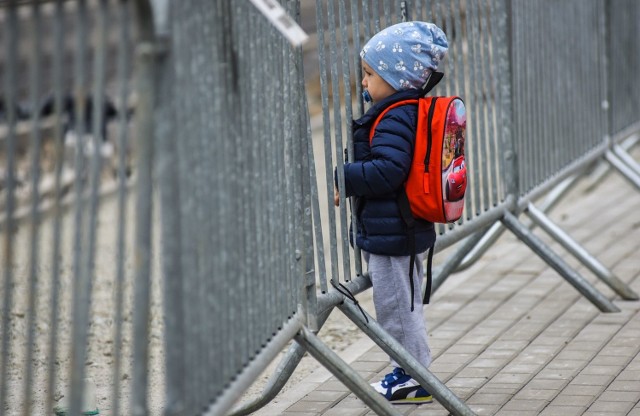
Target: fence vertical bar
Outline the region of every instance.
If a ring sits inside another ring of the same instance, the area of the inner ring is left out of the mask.
[[[345,118],[344,123],[346,135],[346,148],[352,152],[353,142],[351,123],[353,119],[352,105],[353,101],[351,90],[351,75],[350,66],[347,24],[346,13],[346,9],[344,0],[339,0],[338,8],[339,20],[341,31],[342,58],[341,62],[343,87],[344,91],[345,113]],[[344,236],[343,243],[343,259],[345,280],[350,280],[351,270],[349,235],[349,228],[346,222],[347,214],[345,203],[341,208],[342,216],[345,220],[342,228]],[[359,250],[357,250],[355,258],[356,274],[361,274],[362,270],[360,261]],[[356,224],[355,211],[352,209],[351,220],[352,224]],[[359,57],[359,50],[355,49],[353,54]],[[352,232],[355,232],[356,227],[352,226]],[[336,124],[336,128],[343,128]],[[355,242],[355,234],[353,237]]]
[[[316,21],[318,33],[318,51],[320,74],[321,97],[323,116],[324,150],[325,161],[325,181],[328,195],[331,195],[331,191],[334,185],[333,178],[326,167],[333,165],[331,153],[331,141],[329,105],[329,98],[327,74],[327,65],[325,33],[325,25],[322,16],[324,16],[324,11],[322,6],[323,2],[316,1]],[[327,202],[328,210],[329,244],[330,278],[338,275],[337,260],[337,247],[336,242],[337,238],[336,227],[336,217],[335,212],[332,208],[333,202],[329,197]]]
[[[2,326],[2,349],[0,381],[0,405],[3,409],[7,402],[7,383],[10,373],[8,364],[12,346],[10,334],[11,314],[13,303],[13,295],[14,277],[13,273],[14,245],[13,230],[15,226],[14,217],[16,201],[15,197],[16,177],[15,179],[16,131],[17,114],[15,110],[16,94],[16,73],[18,29],[16,4],[16,0],[8,0],[7,7],[7,19],[4,25],[4,50],[8,59],[7,67],[4,71],[3,84],[5,91],[5,98],[8,105],[7,112],[8,135],[6,141],[6,200],[3,248],[4,259],[3,270],[4,277],[3,288],[4,292],[3,301]]]
[[[334,0],[328,0],[327,7],[328,29],[330,33],[330,42],[331,80],[333,103],[333,120],[335,143],[335,166],[337,166],[337,177],[341,200],[345,200],[344,196],[345,194],[344,171],[342,168],[344,162],[342,124],[340,84],[340,78],[338,73],[339,55],[336,25],[336,15],[334,5]],[[348,232],[344,232],[348,229],[347,221],[346,204],[342,203],[340,206],[340,237],[342,241],[342,274],[344,279],[348,279],[349,271],[347,267],[350,253]],[[330,169],[326,168],[327,174],[327,189],[328,195],[331,195],[331,190],[334,185],[333,176]],[[333,275],[332,278],[338,280],[339,275]],[[340,257],[340,253],[337,253],[336,262]],[[333,198],[328,198],[330,206]],[[337,222],[332,229],[338,226]],[[332,237],[332,245],[335,240]]]
[[[85,142],[86,127],[84,123],[80,122],[75,124],[76,145],[74,162],[75,168],[74,196],[75,196],[73,264],[74,283],[73,288],[73,322],[70,373],[70,414],[78,414],[80,410],[83,390],[84,367],[86,352],[87,317],[85,315],[89,309],[88,277],[81,261],[83,254],[87,253],[84,249],[86,243],[85,232],[85,182],[82,176],[86,174],[85,167]],[[86,67],[87,49],[87,5],[86,0],[79,0],[76,12],[75,23],[78,29],[76,35],[76,53],[74,65],[74,110],[78,120],[85,120],[87,113]]]
[[[91,125],[92,149],[90,170],[82,173],[89,176],[88,206],[87,231],[85,243],[86,249],[80,271],[82,278],[82,283],[79,302],[75,311],[74,321],[78,331],[74,340],[84,346],[88,339],[89,320],[91,308],[91,294],[93,285],[97,234],[97,220],[99,204],[100,176],[102,165],[101,145],[103,140],[101,127],[103,118],[105,72],[107,0],[100,0],[97,7],[96,44],[94,53],[93,84],[93,90],[91,94],[92,106]],[[70,414],[76,414],[84,405],[85,382],[84,378],[85,372],[84,368],[87,355],[87,347],[79,347],[72,359],[77,360],[72,377],[72,387],[70,409]],[[75,158],[85,157],[84,151]],[[80,386],[80,391],[76,390]]]
[[[31,118],[32,127],[29,144],[31,155],[31,188],[30,225],[30,244],[28,302],[27,345],[27,350],[25,362],[24,401],[23,407],[25,414],[31,414],[31,400],[33,385],[33,362],[35,344],[36,306],[39,279],[37,270],[40,263],[39,255],[40,221],[39,209],[40,199],[40,183],[41,171],[40,167],[41,145],[40,115],[36,111]],[[32,108],[37,108],[41,87],[41,70],[42,38],[41,29],[42,23],[39,1],[34,1],[31,8],[32,30],[34,41],[29,58],[29,92]]]
[[[48,355],[49,359],[47,384],[48,388],[45,409],[52,409],[56,382],[57,369],[55,364],[58,353],[57,341],[58,331],[60,279],[60,261],[62,220],[61,201],[61,181],[64,156],[62,122],[62,85],[63,62],[61,54],[55,54],[53,61],[54,108],[55,124],[54,130],[55,152],[55,163],[54,218],[52,238],[51,273],[51,289],[49,314],[51,318]],[[62,0],[56,0],[54,14],[54,46],[56,50],[63,50],[63,41],[64,13]]]
[[[137,0],[136,5],[140,41],[136,48],[136,59],[139,71],[136,75],[137,89],[139,96],[137,112],[137,137],[136,162],[137,166],[135,249],[135,270],[133,330],[135,335],[133,342],[133,363],[131,389],[131,413],[135,416],[142,416],[148,414],[147,393],[148,381],[150,294],[152,195],[152,183],[154,124],[153,111],[155,104],[156,79],[155,64],[159,51],[155,42],[152,15],[150,4],[143,0]]]
[[[157,151],[155,159],[155,169],[159,185],[159,207],[158,214],[162,224],[161,230],[162,252],[170,254],[162,256],[161,267],[165,278],[163,295],[164,309],[165,335],[164,339],[166,355],[165,364],[166,371],[165,384],[166,404],[163,416],[179,416],[185,413],[185,364],[184,353],[174,346],[185,340],[183,303],[184,283],[181,264],[182,256],[181,246],[182,234],[179,203],[181,190],[178,182],[179,164],[174,124],[174,104],[172,100],[175,77],[172,65],[172,52],[170,43],[171,21],[156,26],[157,44],[162,53],[158,57],[157,73],[158,87],[156,104],[158,117],[156,123]],[[169,14],[169,4],[157,5],[166,9],[154,12],[157,14],[164,13]]]
[[[118,146],[118,168],[117,172],[118,182],[117,210],[118,214],[116,252],[115,301],[114,355],[112,389],[113,404],[112,409],[114,416],[120,415],[120,403],[123,327],[122,322],[124,302],[125,269],[124,260],[126,251],[125,246],[125,235],[127,228],[126,204],[128,199],[127,186],[127,170],[126,149],[128,148],[127,117],[126,111],[120,111],[118,118],[118,136],[117,140]],[[117,73],[120,81],[118,90],[119,100],[123,104],[127,102],[127,93],[129,89],[127,77],[129,62],[128,44],[130,40],[129,27],[128,4],[121,4],[118,10],[118,20],[124,25],[119,33]]]

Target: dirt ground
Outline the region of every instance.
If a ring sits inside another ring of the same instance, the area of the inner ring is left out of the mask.
[[[35,275],[37,280],[34,310],[30,310],[30,267],[32,260],[32,228],[29,222],[19,222],[11,241],[14,248],[12,296],[9,333],[10,342],[9,361],[7,415],[18,415],[24,399],[26,358],[30,321],[34,321],[35,346],[31,363],[33,370],[33,384],[30,390],[31,414],[45,415],[53,413],[51,409],[45,409],[52,321],[51,305],[53,289],[53,219],[44,217],[38,230],[39,237],[37,267]],[[91,313],[87,357],[85,364],[86,375],[95,386],[97,406],[102,414],[109,414],[115,395],[113,383],[116,347],[114,343],[117,326],[116,316],[117,198],[112,194],[101,201],[97,229],[95,267],[91,299]],[[55,339],[58,351],[55,360],[56,388],[54,393],[55,405],[67,396],[72,333],[73,279],[73,245],[77,211],[71,206],[62,217],[62,244],[60,254],[60,285],[58,294],[59,318]],[[122,408],[126,408],[130,389],[131,366],[132,324],[132,306],[133,270],[131,246],[134,228],[130,218],[128,217],[124,266],[125,274],[123,290],[121,357],[123,361],[120,374],[121,387],[119,393]],[[159,279],[155,278],[151,289],[152,305],[150,356],[151,389],[149,404],[153,414],[159,414],[163,404],[163,367],[162,327]],[[127,207],[129,217],[133,214],[133,202],[130,197]],[[0,263],[5,265],[4,249]]]

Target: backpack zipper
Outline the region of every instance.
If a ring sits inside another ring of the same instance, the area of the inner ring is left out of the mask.
[[[425,169],[425,173],[429,173],[429,162],[432,145],[432,134],[431,130],[432,120],[434,115],[435,109],[435,105],[438,97],[433,97],[433,98],[428,111],[427,130],[427,138],[428,142],[427,145],[427,149],[424,161]]]

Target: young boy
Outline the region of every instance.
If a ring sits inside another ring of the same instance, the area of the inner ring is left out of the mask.
[[[414,254],[409,233],[401,216],[397,202],[398,194],[402,191],[411,166],[417,119],[417,105],[405,105],[389,110],[377,126],[370,144],[369,140],[370,128],[379,114],[394,102],[423,96],[422,87],[447,52],[448,46],[446,37],[442,30],[432,23],[414,21],[396,24],[378,33],[369,40],[360,53],[362,59],[364,99],[374,104],[360,119],[353,121],[354,161],[344,165],[345,193],[347,197],[355,196],[354,208],[358,219],[356,243],[363,251],[373,287],[373,298],[377,320],[387,332],[393,336],[426,368],[431,364],[431,357],[422,307],[411,308],[411,304],[422,305],[420,290],[416,290],[411,300],[410,256],[417,253],[412,285],[420,289],[422,280],[422,254],[435,243],[435,231],[432,223],[416,219]],[[392,403],[427,403],[432,401],[432,395],[424,389],[391,358],[392,372],[372,386]],[[339,192],[335,189],[335,204],[339,205]]]

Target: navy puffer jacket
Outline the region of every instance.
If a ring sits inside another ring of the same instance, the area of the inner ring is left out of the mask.
[[[405,105],[389,110],[379,123],[370,145],[369,140],[369,131],[378,116],[386,107],[400,100],[418,98],[419,90],[408,90],[396,93],[372,106],[361,118],[353,122],[354,161],[344,165],[345,187],[346,197],[355,196],[355,207],[358,224],[356,242],[357,246],[368,252],[381,255],[404,256],[424,252],[435,243],[435,232],[433,223],[416,219],[415,232],[415,253],[412,253],[408,229],[401,216],[396,200],[399,191],[403,190],[411,165],[417,120],[417,105]]]

